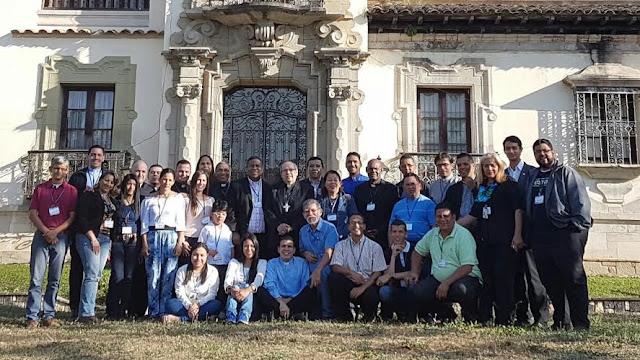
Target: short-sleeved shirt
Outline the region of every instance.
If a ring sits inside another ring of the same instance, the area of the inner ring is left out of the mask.
[[[49,228],[55,228],[61,225],[68,219],[71,212],[75,212],[78,199],[77,189],[65,181],[57,187],[50,181],[39,184],[34,190],[30,205],[30,210],[37,210],[39,217],[45,226]],[[50,209],[58,207],[59,214],[55,215],[50,215]]]
[[[348,238],[339,242],[335,247],[331,263],[331,265],[339,265],[349,269],[363,276],[365,280],[369,279],[374,272],[381,272],[387,269],[387,265],[385,260],[383,251],[380,245],[364,235],[357,244],[352,239],[350,235]]]
[[[315,230],[312,230],[310,225],[308,224],[302,227],[300,231],[300,252],[309,251],[313,253],[317,258],[317,262],[309,265],[311,271],[315,270],[316,267],[327,249],[333,249],[338,242],[338,234],[334,225],[327,221],[320,219],[318,224]]]
[[[481,243],[490,245],[501,244],[511,244],[515,231],[515,212],[519,209],[523,209],[522,199],[516,182],[510,179],[502,183],[497,184],[492,189],[489,187],[484,188],[481,186],[471,211],[471,215],[479,220],[479,235],[481,238]]]
[[[482,280],[477,258],[475,241],[472,235],[467,229],[456,223],[451,233],[443,240],[439,228],[435,228],[429,231],[417,244],[414,251],[423,256],[431,255],[432,261],[431,273],[438,281],[443,282],[457,271],[462,265],[472,265],[473,269],[468,276],[476,277]]]
[[[208,249],[217,251],[219,253],[214,257],[208,255],[208,263],[212,265],[228,265],[231,260],[231,253],[233,248],[232,233],[228,226],[224,223],[219,227],[218,227],[212,222],[203,227],[197,242],[203,242],[207,245]]]

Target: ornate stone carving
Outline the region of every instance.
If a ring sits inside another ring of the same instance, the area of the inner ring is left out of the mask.
[[[346,100],[350,99],[352,95],[352,91],[350,87],[351,86],[338,87],[340,86],[331,86],[328,90],[328,94],[329,98],[339,100]]]
[[[217,33],[219,28],[219,24],[212,21],[204,19],[192,20],[185,18],[183,18],[178,21],[178,26],[183,29],[183,31],[172,34],[170,38],[171,44],[175,46],[184,46],[188,45],[197,46],[206,46],[210,44],[209,39],[207,39]]]
[[[323,39],[327,42],[327,45],[352,48],[359,48],[362,43],[362,38],[360,34],[353,31],[354,22],[350,20],[348,21],[320,21],[315,24],[316,35]]]
[[[175,96],[182,98],[197,98],[201,95],[202,91],[201,85],[183,84],[179,84],[175,86]]]

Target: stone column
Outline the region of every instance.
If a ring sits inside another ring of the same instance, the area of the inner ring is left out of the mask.
[[[173,70],[173,86],[169,91],[168,96],[176,99],[170,102],[178,109],[173,109],[167,125],[170,135],[169,166],[174,166],[176,162],[182,159],[189,160],[192,164],[192,170],[194,170],[196,162],[200,154],[200,136],[201,120],[200,113],[203,82],[203,71],[208,62],[217,54],[214,50],[204,47],[171,48],[163,54],[169,61]]]

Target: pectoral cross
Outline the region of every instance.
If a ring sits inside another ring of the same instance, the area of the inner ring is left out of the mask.
[[[288,212],[290,208],[290,206],[288,202],[283,206],[283,208],[285,211],[285,212],[289,213]]]

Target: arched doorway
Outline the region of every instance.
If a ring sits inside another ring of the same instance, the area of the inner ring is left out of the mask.
[[[306,94],[296,88],[286,87],[239,87],[224,94],[223,121],[222,159],[228,162],[232,169],[232,178],[239,178],[245,175],[245,161],[252,156],[258,156],[262,158],[265,171],[265,179],[270,182],[276,181],[279,177],[279,166],[283,161],[290,160],[296,162],[300,170],[300,175],[304,175],[304,167],[306,155],[307,135],[307,99]]]

